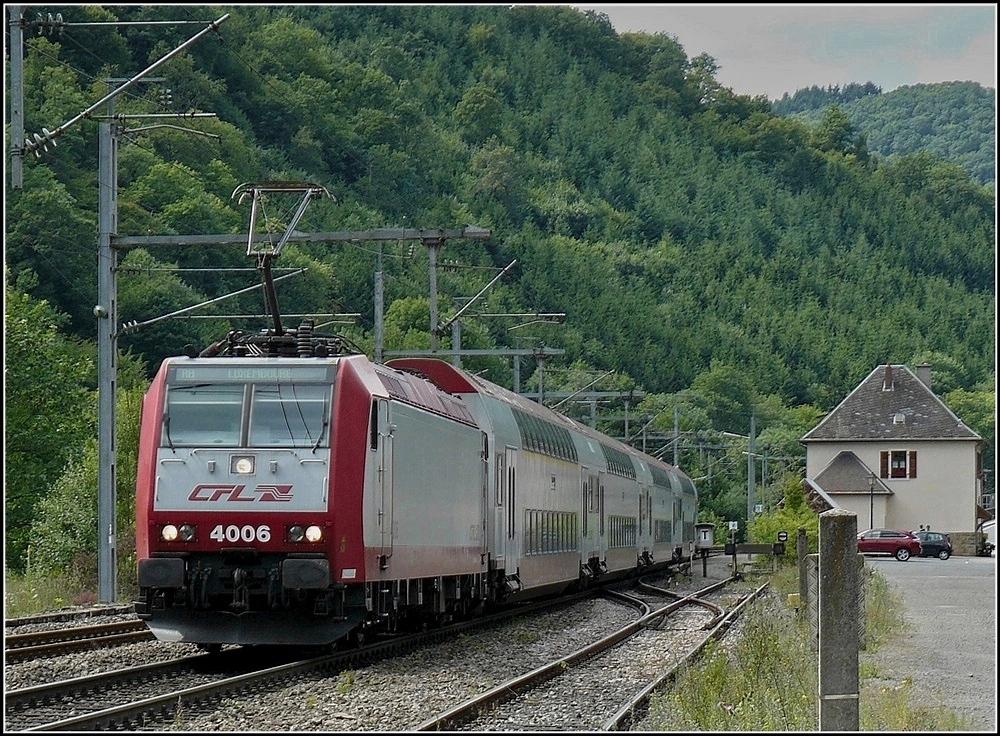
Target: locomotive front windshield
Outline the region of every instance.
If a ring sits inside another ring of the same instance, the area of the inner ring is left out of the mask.
[[[307,381],[311,374],[293,375],[287,380],[268,382],[234,381],[168,382],[161,445],[167,447],[245,447],[316,448],[328,445],[331,385],[325,382]]]

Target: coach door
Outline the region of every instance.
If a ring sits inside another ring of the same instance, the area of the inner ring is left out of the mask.
[[[482,521],[482,527],[480,539],[481,543],[481,557],[484,561],[489,553],[491,540],[490,518],[491,508],[489,466],[489,439],[486,433],[482,431],[481,475],[480,517]]]
[[[516,520],[517,501],[516,497],[517,481],[517,449],[509,446],[504,448],[504,454],[497,453],[496,460],[494,547],[498,566],[505,567],[507,558],[517,560],[515,536],[517,531]]]
[[[376,494],[379,506],[377,516],[379,526],[380,566],[392,555],[393,541],[393,431],[389,401],[377,400],[377,437],[372,438],[376,445],[377,461],[377,481]]]
[[[599,477],[592,473],[588,467],[582,465],[581,470],[582,500],[583,524],[582,535],[587,548],[582,552],[587,553],[597,549],[597,539],[600,533],[601,524],[600,513],[601,505]]]

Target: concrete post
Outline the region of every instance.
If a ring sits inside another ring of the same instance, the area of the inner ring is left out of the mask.
[[[808,610],[808,576],[807,557],[809,553],[807,533],[804,527],[797,528],[796,549],[799,578],[799,611],[803,616]]]
[[[819,731],[859,731],[859,659],[858,608],[857,521],[855,513],[838,508],[820,514],[819,560]]]

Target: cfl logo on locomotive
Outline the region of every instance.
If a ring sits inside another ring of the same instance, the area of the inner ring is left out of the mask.
[[[277,502],[290,502],[293,496],[292,491],[293,485],[258,485],[251,491],[249,496],[240,495],[246,490],[246,484],[198,484],[188,496],[188,500],[194,502],[215,502],[223,499],[229,502],[258,503]]]

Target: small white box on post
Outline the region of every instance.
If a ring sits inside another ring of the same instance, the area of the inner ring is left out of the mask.
[[[714,546],[714,524],[710,523],[695,523],[697,544],[699,549],[703,549],[709,547]]]
[[[703,577],[707,577],[707,560],[710,552],[710,548],[714,546],[714,524],[705,522],[695,524],[696,534],[696,546],[700,553],[703,565]]]

